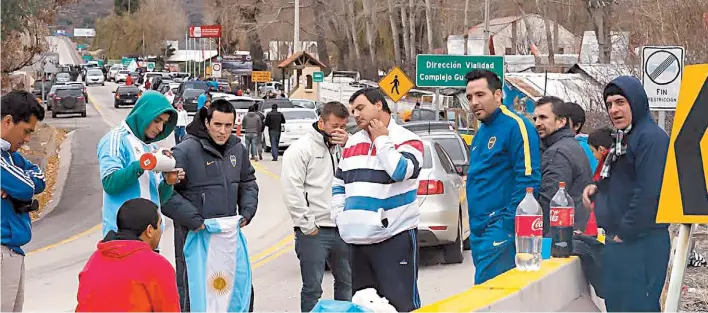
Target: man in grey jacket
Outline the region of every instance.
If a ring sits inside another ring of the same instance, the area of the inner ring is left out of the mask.
[[[549,213],[551,200],[559,188],[559,182],[566,182],[566,192],[573,198],[575,207],[574,230],[584,231],[587,224],[589,213],[582,201],[582,193],[585,187],[592,183],[592,175],[587,157],[575,138],[569,122],[570,112],[569,106],[557,97],[548,96],[540,98],[537,102],[533,116],[537,130],[542,141],[542,158],[541,163],[542,177],[539,201],[544,213],[544,236],[548,234],[550,227],[550,218]]]
[[[263,128],[263,122],[260,115],[256,111],[255,106],[251,106],[248,113],[244,117],[242,121],[242,127],[245,134],[245,143],[246,147],[250,152],[251,160],[258,161],[259,157],[258,153],[259,151],[260,140]]]
[[[239,215],[243,216],[241,227],[246,226],[254,217],[257,209],[259,188],[256,182],[255,171],[248,160],[248,153],[238,137],[231,134],[235,121],[235,109],[227,100],[215,100],[210,107],[201,109],[204,117],[193,121],[192,132],[179,144],[173,148],[172,152],[178,167],[190,172],[186,178],[176,185],[172,196],[162,207],[163,213],[174,221],[175,232],[174,237],[177,281],[182,311],[190,311],[186,267],[183,249],[188,232],[204,229],[204,219]]]
[[[348,117],[347,107],[338,102],[328,102],[323,108],[319,121],[313,124],[306,135],[290,146],[284,153],[281,175],[281,181],[284,192],[283,199],[293,221],[296,240],[295,250],[299,259],[303,285],[301,291],[301,312],[310,312],[322,295],[321,287],[326,261],[330,265],[334,278],[334,296],[336,300],[349,301],[352,296],[351,273],[349,261],[349,247],[341,238],[335,224],[330,218],[332,191],[332,182],[341,154],[341,150],[347,140],[346,126]]]

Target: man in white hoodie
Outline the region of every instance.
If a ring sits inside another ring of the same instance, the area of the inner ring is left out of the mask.
[[[346,107],[338,102],[328,102],[323,108],[318,122],[314,123],[306,135],[290,146],[284,153],[281,175],[284,201],[293,221],[296,240],[295,250],[299,259],[303,285],[301,291],[301,312],[310,312],[322,295],[322,283],[326,261],[330,265],[334,278],[334,300],[350,301],[352,296],[351,273],[349,255],[349,246],[343,241],[335,224],[331,219],[332,183],[343,148],[348,138],[346,127],[349,113]]]

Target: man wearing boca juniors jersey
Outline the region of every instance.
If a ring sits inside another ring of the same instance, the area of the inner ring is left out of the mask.
[[[541,182],[539,140],[531,122],[502,104],[502,83],[497,75],[487,70],[475,70],[466,75],[467,82],[466,93],[470,107],[476,116],[482,123],[472,142],[470,154],[470,167],[468,172],[466,188],[471,231],[470,240],[475,272],[475,284],[480,284],[515,267],[514,217],[517,207],[526,194],[526,188],[531,187],[536,193]]]
[[[537,100],[533,116],[535,125],[542,142],[541,148],[542,152],[541,163],[542,176],[539,202],[544,214],[544,236],[548,234],[551,226],[570,226],[570,220],[562,221],[570,216],[561,212],[550,212],[551,201],[558,190],[560,181],[565,183],[567,193],[572,197],[574,204],[574,230],[584,231],[589,217],[589,212],[582,203],[582,194],[585,187],[592,183],[592,175],[588,159],[583,149],[574,137],[574,133],[570,127],[570,119],[571,109],[569,105],[559,98],[551,96],[546,96]],[[551,221],[551,217],[555,217],[554,221]]]

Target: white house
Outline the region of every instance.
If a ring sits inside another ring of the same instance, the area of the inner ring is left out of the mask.
[[[527,14],[525,19],[520,16],[513,16],[493,19],[489,21],[491,39],[494,48],[493,55],[532,54],[532,46],[528,43],[533,43],[536,49],[533,53],[538,54],[548,54],[548,49],[545,26],[543,17],[536,14]],[[581,40],[565,28],[559,25],[558,34],[558,42],[559,46],[555,53],[559,54],[578,54],[580,50]],[[485,39],[484,24],[482,23],[471,28],[468,32],[468,55],[482,55],[484,51]],[[528,21],[530,27],[531,33],[527,34],[526,28],[524,19]],[[552,35],[555,21],[549,21]]]

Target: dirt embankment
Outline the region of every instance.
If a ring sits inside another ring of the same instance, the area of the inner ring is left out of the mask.
[[[33,220],[39,217],[52,201],[55,186],[58,174],[59,166],[59,148],[66,137],[69,130],[59,128],[55,128],[45,123],[39,123],[29,143],[22,147],[20,151],[27,159],[41,167],[45,175],[46,186],[45,191],[37,196],[40,206],[39,211],[32,212],[31,216]]]

